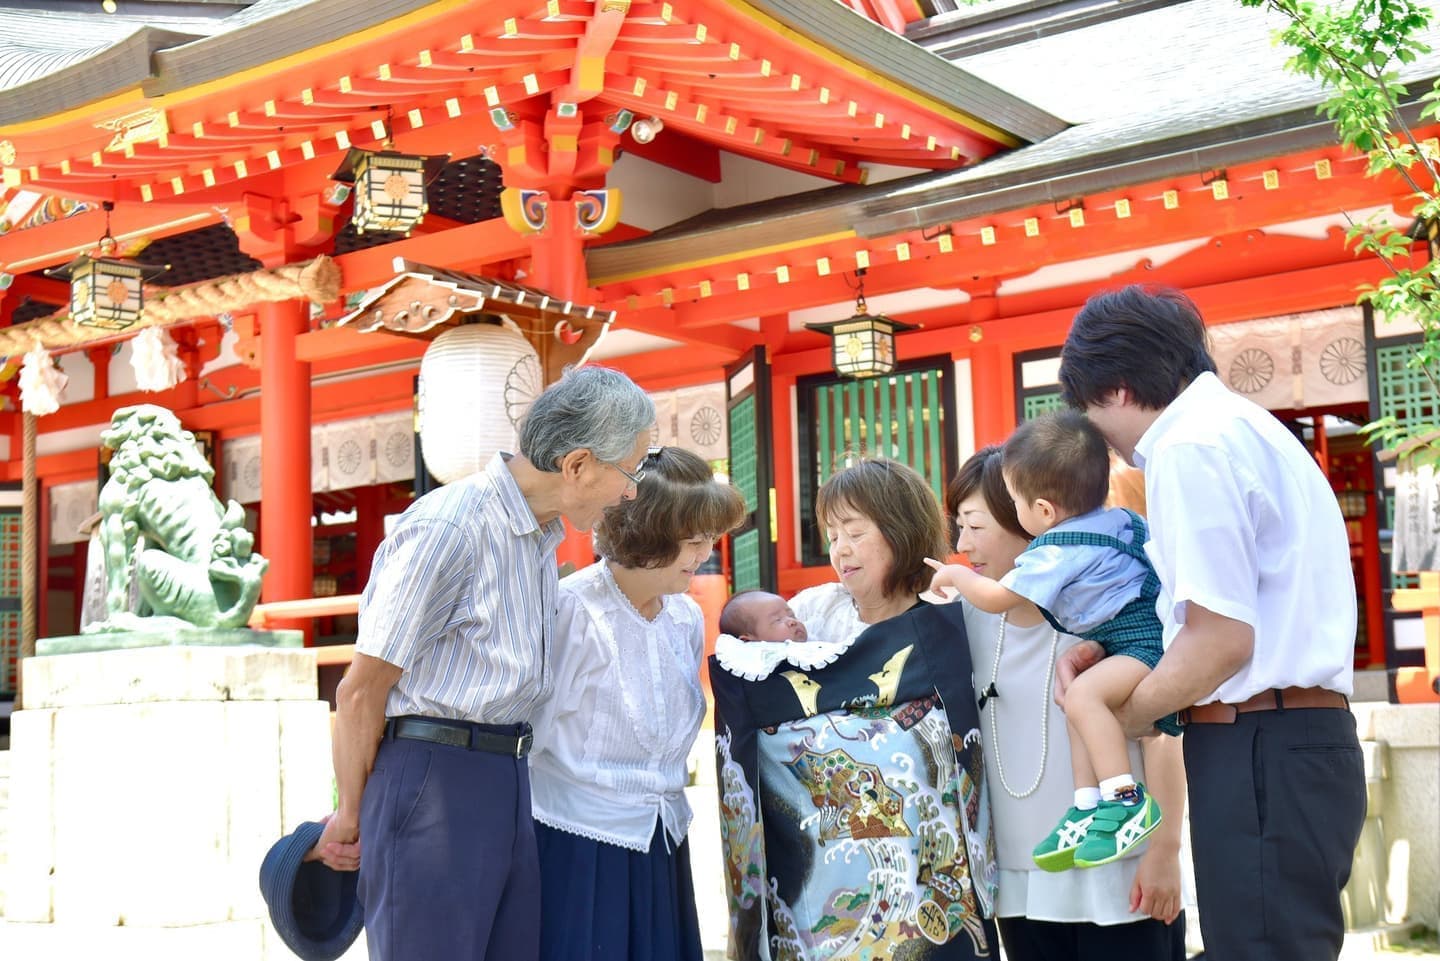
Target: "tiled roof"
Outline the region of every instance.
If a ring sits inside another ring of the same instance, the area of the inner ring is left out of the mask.
[[[1073,125],[1045,140],[993,156],[968,167],[865,187],[848,185],[700,215],[645,238],[592,249],[586,258],[593,276],[693,260],[697,236],[703,234],[726,249],[744,250],[772,241],[852,226],[861,236],[880,236],[1034,203],[1075,197],[1087,181],[1092,189],[1114,189],[1163,176],[1196,172],[1275,155],[1278,135],[1294,133],[1285,149],[1308,149],[1335,142],[1333,128],[1314,112],[1325,96],[1319,85],[1285,70],[1288,53],[1271,40],[1281,21],[1273,14],[1241,7],[1236,0],[1191,0],[1013,42],[957,60],[964,69]],[[1438,24],[1426,39],[1435,50],[1407,66],[1402,75],[1417,96],[1440,71],[1440,28]],[[1016,1],[1008,6],[1031,11],[1041,5]],[[945,39],[937,33],[923,42],[942,48]],[[1158,160],[1168,168],[1156,174]]]

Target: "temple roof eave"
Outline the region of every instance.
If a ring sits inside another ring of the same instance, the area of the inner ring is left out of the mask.
[[[53,122],[69,111],[133,92],[146,98],[181,97],[215,83],[317,51],[409,16],[437,17],[466,6],[462,0],[379,0],[361,5],[348,0],[271,0],[202,32],[190,33],[139,26],[134,33],[57,71],[0,92],[0,124],[31,127]],[[840,4],[816,4],[811,0],[690,0],[696,16],[734,18],[780,35],[865,81],[889,89],[892,98],[917,101],[1001,143],[1033,142],[1065,128],[1064,121],[910,42]]]
[[[1122,142],[1094,150],[1066,150],[1065,133],[1046,143],[1006,153],[961,170],[924,174],[870,186],[840,185],[813,192],[702,214],[647,237],[589,249],[586,265],[595,283],[603,285],[616,279],[658,275],[693,265],[698,260],[719,260],[786,243],[793,246],[822,241],[844,231],[862,239],[889,236],[1040,204],[1066,202],[1083,196],[1329,146],[1337,146],[1333,122],[1316,116],[1314,105],[1307,106],[1218,128],[1184,131],[1142,143]],[[1421,123],[1418,100],[1403,108],[1408,123]],[[1068,132],[1083,137],[1083,127]]]
[[[302,53],[425,8],[455,6],[455,0],[368,0],[364,4],[347,0],[306,0],[289,9],[210,38],[158,51],[155,57],[156,77],[145,89],[149,96],[172,94]]]
[[[157,52],[177,44],[185,44],[202,39],[194,35],[150,27],[141,27],[125,39],[96,51],[66,66],[16,85],[0,93],[0,127],[17,125],[77,109],[133,91],[139,100],[152,76],[152,61]]]
[[[1028,142],[1038,142],[1067,128],[1065,121],[993,85],[966,70],[863,17],[857,16],[842,3],[816,3],[812,0],[747,0],[748,5],[760,13],[808,37],[824,37],[832,48],[854,62],[868,64],[871,69],[954,109],[969,113]]]

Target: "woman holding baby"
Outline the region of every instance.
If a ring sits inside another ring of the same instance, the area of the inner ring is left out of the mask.
[[[993,914],[995,870],[975,700],[960,608],[925,604],[918,598],[931,579],[923,559],[947,548],[939,501],[921,476],[896,461],[865,460],[832,476],[817,493],[817,513],[839,581],[801,591],[790,604],[809,635],[804,644],[763,639],[744,648],[781,647],[775,658],[738,674],[713,657],[709,669],[715,699],[722,830],[730,895],[732,955],[740,959],[813,957],[941,961],[999,956]],[[813,657],[817,643],[840,648],[837,659]]]
[[[702,954],[686,837],[692,814],[682,791],[688,778],[687,761],[706,709],[697,673],[704,648],[704,621],[699,605],[685,594],[697,569],[709,558],[716,539],[740,523],[745,508],[737,490],[715,481],[708,463],[687,450],[654,448],[631,477],[637,496],[608,510],[594,532],[599,561],[561,581],[554,639],[549,651],[553,693],[534,722],[535,740],[530,759],[533,809],[541,869],[541,961],[701,961]]]

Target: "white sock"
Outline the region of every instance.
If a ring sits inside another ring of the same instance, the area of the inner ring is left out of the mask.
[[[1076,789],[1074,795],[1074,805],[1078,810],[1087,811],[1096,809],[1101,798],[1101,793],[1099,787],[1082,787]]]
[[[1117,799],[1120,792],[1134,788],[1136,783],[1133,777],[1129,772],[1118,776],[1101,780],[1099,786],[1099,790],[1103,799],[1109,801],[1113,801]]]

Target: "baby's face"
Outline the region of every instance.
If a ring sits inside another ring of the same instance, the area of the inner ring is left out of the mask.
[[[804,624],[795,617],[789,605],[778,595],[751,601],[752,631],[743,636],[745,640],[760,641],[790,641],[803,642],[807,640],[807,632]]]

